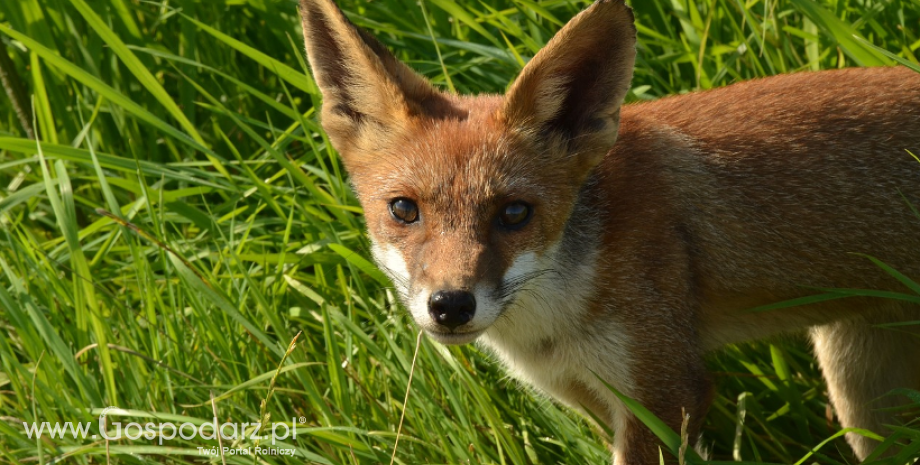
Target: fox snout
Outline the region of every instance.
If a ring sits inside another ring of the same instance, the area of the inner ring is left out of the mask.
[[[475,315],[476,305],[476,301],[475,297],[471,292],[464,290],[439,290],[431,294],[428,303],[428,312],[434,322],[439,325],[443,326],[452,331],[457,328],[470,322]]]

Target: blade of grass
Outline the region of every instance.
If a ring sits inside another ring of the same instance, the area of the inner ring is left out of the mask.
[[[68,0],[72,4],[114,53],[118,56],[128,69],[138,80],[155,98],[193,139],[202,146],[206,144],[197,129],[180,109],[175,102],[142,62],[137,58],[115,32],[111,30],[84,0]]]

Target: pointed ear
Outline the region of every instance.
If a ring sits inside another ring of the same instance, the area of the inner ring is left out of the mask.
[[[543,142],[571,153],[578,153],[579,163],[590,169],[609,151],[616,139],[619,122],[619,110],[627,92],[632,77],[636,51],[636,30],[631,9],[621,0],[598,0],[563,27],[537,55],[528,63],[507,94],[500,116],[509,128],[534,134]]]
[[[421,115],[443,112],[449,105],[446,99],[423,78],[397,59],[374,37],[350,23],[339,8],[330,0],[301,0],[300,5],[304,38],[309,62],[324,99],[322,114],[323,125],[333,144],[341,152],[347,151],[362,139],[368,142],[404,127],[410,118]]]

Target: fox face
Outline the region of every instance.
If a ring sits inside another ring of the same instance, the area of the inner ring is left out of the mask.
[[[491,99],[488,105],[467,106],[466,118],[419,123],[394,150],[389,150],[368,166],[367,174],[356,168],[353,180],[365,209],[375,257],[380,267],[391,276],[404,302],[419,325],[441,343],[462,343],[472,341],[495,321],[532,279],[540,276],[539,261],[558,240],[570,212],[579,186],[579,177],[544,148],[530,144],[497,121],[499,99]]]
[[[403,302],[421,328],[442,343],[468,343],[487,331],[543,274],[556,272],[552,263],[580,191],[591,171],[616,141],[620,107],[631,80],[635,51],[635,32],[631,11],[620,1],[599,1],[570,22],[525,68],[505,96],[459,96],[440,92],[394,57],[377,39],[353,26],[330,0],[304,0],[301,4],[305,41],[311,66],[324,98],[322,121],[333,145],[340,152],[365,212],[374,257],[380,267],[391,277]]]

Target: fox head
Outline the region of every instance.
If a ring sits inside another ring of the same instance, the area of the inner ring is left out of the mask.
[[[301,0],[301,10],[307,55],[316,81],[323,95],[322,123],[334,147],[339,151],[364,209],[375,261],[392,279],[402,299],[421,328],[440,343],[470,343],[491,326],[527,288],[528,281],[550,270],[546,259],[560,241],[583,183],[616,141],[621,106],[631,80],[635,56],[636,31],[631,11],[622,0],[599,0],[569,22],[525,67],[506,95],[462,96],[441,92],[393,56],[380,42],[348,21],[332,0]]]

